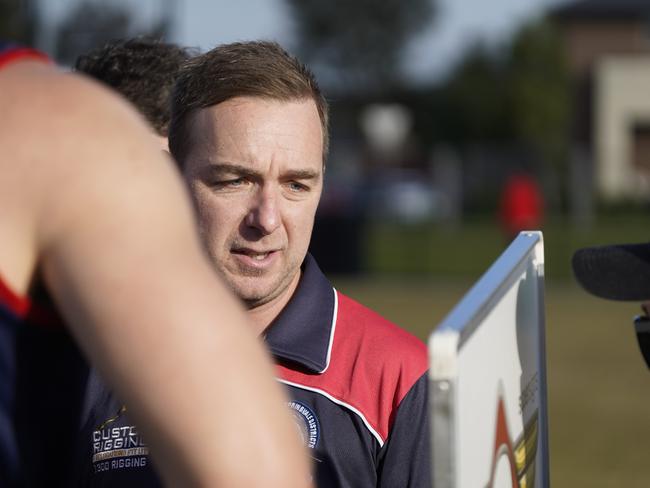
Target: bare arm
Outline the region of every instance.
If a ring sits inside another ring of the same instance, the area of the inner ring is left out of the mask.
[[[71,329],[87,354],[130,406],[136,421],[149,441],[155,461],[166,482],[174,486],[306,486],[308,475],[307,463],[284,406],[283,398],[272,378],[271,367],[237,304],[217,281],[200,249],[187,199],[171,164],[156,150],[143,123],[123,102],[88,82],[41,67],[7,70],[0,82],[4,95],[1,99],[4,121],[0,141],[4,162],[0,170],[9,173],[7,161],[13,166],[11,176],[0,189],[21,215],[18,236],[28,235],[20,245],[29,251],[16,261],[39,266]],[[31,94],[28,105],[11,102],[23,92]],[[9,272],[19,286],[26,281],[18,268]]]

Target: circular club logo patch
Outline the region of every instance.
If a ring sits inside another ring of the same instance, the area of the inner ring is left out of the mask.
[[[317,446],[320,434],[320,428],[318,419],[312,409],[303,403],[298,401],[291,401],[287,403],[291,409],[295,423],[304,444],[306,447],[313,449]]]

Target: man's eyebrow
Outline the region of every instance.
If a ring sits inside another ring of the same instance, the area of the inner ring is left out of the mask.
[[[210,163],[205,166],[203,172],[205,176],[213,175],[228,174],[243,176],[256,177],[260,176],[260,173],[249,168],[244,166],[230,163]]]
[[[262,177],[261,173],[248,167],[231,163],[210,163],[205,166],[202,172],[204,176],[228,174],[251,177]],[[315,180],[319,178],[321,174],[320,171],[309,169],[295,169],[283,172],[281,176],[284,179],[307,180]]]
[[[309,169],[298,169],[296,170],[290,170],[282,173],[282,177],[286,179],[305,180],[310,180],[319,179],[321,172]]]

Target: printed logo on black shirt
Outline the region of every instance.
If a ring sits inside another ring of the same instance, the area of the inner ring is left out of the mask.
[[[137,429],[135,425],[120,425],[120,419],[124,420],[123,416],[126,411],[126,407],[122,406],[116,415],[103,422],[93,433],[93,455],[92,460],[95,473],[105,472],[113,469],[138,468],[146,466],[148,462],[149,449]]]

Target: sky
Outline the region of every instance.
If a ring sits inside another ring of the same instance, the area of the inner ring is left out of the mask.
[[[414,40],[409,48],[405,70],[416,80],[429,80],[443,75],[458,59],[467,45],[477,39],[492,44],[502,42],[525,20],[538,15],[550,6],[572,0],[438,0],[439,14],[434,24]],[[289,12],[284,0],[109,0],[130,5],[138,12],[140,22],[152,24],[157,20],[161,8],[174,4],[175,22],[171,40],[187,46],[194,46],[206,50],[220,43],[251,39],[266,39],[275,40],[290,49],[295,44]],[[39,0],[49,20],[56,22],[64,16],[66,11],[80,0]]]

